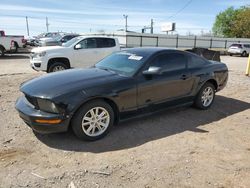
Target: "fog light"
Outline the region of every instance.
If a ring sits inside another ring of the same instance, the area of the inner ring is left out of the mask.
[[[37,67],[41,67],[41,63],[34,63],[34,66]]]

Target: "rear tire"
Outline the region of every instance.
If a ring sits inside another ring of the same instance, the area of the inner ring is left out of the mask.
[[[67,65],[63,64],[65,63],[56,62],[52,64],[51,63],[50,67],[49,67],[47,72],[49,73],[54,72],[56,72],[68,69]]]
[[[214,100],[215,94],[215,87],[212,83],[208,82],[204,84],[197,95],[194,102],[194,106],[199,109],[205,110],[211,107],[212,104]]]
[[[114,123],[114,112],[112,108],[109,104],[102,100],[97,100],[86,103],[82,106],[76,113],[73,118],[71,123],[74,134],[79,138],[83,140],[92,141],[94,141],[104,137],[109,131],[113,125]]]
[[[243,52],[242,52],[241,56],[243,57],[247,57],[247,52],[245,51]]]
[[[15,41],[14,43],[14,47],[15,47],[13,51],[15,53],[19,52],[18,51],[18,45]]]

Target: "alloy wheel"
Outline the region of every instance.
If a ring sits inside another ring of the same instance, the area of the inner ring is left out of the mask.
[[[201,101],[204,107],[208,107],[212,102],[214,97],[214,92],[213,88],[209,87],[207,87],[203,90],[201,98]]]
[[[108,112],[105,108],[101,107],[95,107],[91,109],[84,115],[84,116],[82,120],[82,129],[86,135],[93,137],[103,134],[108,127],[110,122],[110,116]]]
[[[65,67],[59,65],[57,67],[56,65],[53,69],[53,73],[54,72],[65,70]]]

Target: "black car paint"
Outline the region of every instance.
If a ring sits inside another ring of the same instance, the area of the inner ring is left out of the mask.
[[[80,106],[88,101],[99,98],[106,100],[114,109],[118,120],[126,119],[135,113],[145,109],[154,110],[163,107],[181,104],[191,104],[202,85],[210,80],[216,87],[217,92],[224,87],[227,81],[228,71],[225,64],[206,60],[206,65],[200,67],[189,69],[187,64],[185,69],[173,72],[166,72],[156,75],[146,76],[142,74],[142,71],[148,68],[148,64],[157,56],[162,53],[175,51],[177,50],[169,50],[158,48],[138,48],[126,50],[131,53],[140,53],[148,56],[144,66],[141,67],[134,76],[130,77],[120,75],[110,71],[104,70],[94,67],[87,69],[78,69],[70,70],[54,73],[31,80],[23,84],[20,90],[26,95],[31,97],[48,99],[54,102],[59,109],[60,113],[58,114],[47,113],[33,108],[26,104],[25,97],[20,98],[16,104],[16,109],[19,111],[21,118],[35,130],[42,133],[61,132],[67,130],[71,119]],[[34,123],[34,118],[42,117],[46,119],[52,119],[56,116],[64,121],[59,125],[47,125]],[[188,52],[177,51],[181,53],[187,54]]]

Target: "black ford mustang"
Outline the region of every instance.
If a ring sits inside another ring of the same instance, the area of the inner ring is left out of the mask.
[[[134,114],[148,113],[169,106],[194,104],[197,108],[206,109],[210,107],[214,100],[215,93],[223,88],[226,84],[228,76],[228,70],[225,64],[218,62],[206,60],[194,54],[187,52],[169,49],[159,48],[136,48],[118,52],[111,55],[102,60],[93,67],[86,69],[80,69],[68,70],[50,74],[31,80],[23,84],[20,90],[25,94],[17,100],[16,107],[20,116],[31,128],[37,132],[43,133],[62,132],[67,130],[71,125],[74,132],[79,138],[87,140],[96,140],[106,135],[114,123],[127,118]]]

